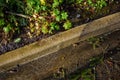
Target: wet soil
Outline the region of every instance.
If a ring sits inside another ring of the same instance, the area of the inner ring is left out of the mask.
[[[119,12],[120,10],[120,2],[119,0],[115,0],[117,1],[116,3],[112,3],[110,4],[106,7],[101,10],[99,11],[101,12],[95,13],[89,12],[78,10],[78,9],[77,5],[76,7],[70,7],[65,9],[68,10],[70,17],[69,17],[71,21],[73,24],[73,26],[76,26],[81,24],[86,23],[98,18],[105,16],[109,14],[114,14],[112,13]],[[18,48],[34,42],[39,40],[50,36],[55,34],[56,33],[58,33],[62,31],[65,31],[63,30],[56,32],[55,31],[54,34],[48,34],[46,35],[42,34],[36,37],[30,38],[26,35],[26,31],[24,30],[22,30],[21,35],[14,35],[11,41],[9,42],[6,41],[8,40],[0,38],[0,55],[4,53]],[[20,39],[21,37],[21,41],[17,43],[14,42],[15,39],[19,37]],[[3,33],[0,33],[0,37],[1,35]]]

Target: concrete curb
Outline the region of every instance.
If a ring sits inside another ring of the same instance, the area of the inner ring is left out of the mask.
[[[85,68],[87,65],[91,65],[89,63],[92,58],[93,60],[93,57],[103,55],[109,57],[114,54],[115,56],[116,52],[115,50],[115,52],[110,49],[118,48],[116,49],[119,50],[120,45],[120,30],[116,31],[106,35],[102,35],[98,36],[103,38],[101,42],[97,44],[100,45],[94,49],[93,48],[91,44],[87,41],[82,41],[71,45],[56,52],[51,54],[38,59],[30,62],[26,64],[22,65],[20,65],[7,71],[0,73],[0,80],[58,80],[64,76],[66,76],[70,74],[70,73],[75,71],[76,70]],[[62,76],[55,77],[55,75],[53,74],[58,74]],[[61,71],[62,68],[64,71],[64,73],[62,72]]]
[[[120,29],[120,12],[113,14],[96,20],[82,25],[71,29],[67,31],[62,32],[58,34],[52,36],[33,43],[29,45],[27,45],[23,47],[6,53],[2,55],[0,55],[0,72],[2,72],[11,68],[14,67],[19,64],[21,65],[37,59],[48,55],[48,54],[52,54],[53,53],[70,45],[79,41],[82,41],[86,39],[92,37],[90,36],[95,36],[108,32],[118,29]]]

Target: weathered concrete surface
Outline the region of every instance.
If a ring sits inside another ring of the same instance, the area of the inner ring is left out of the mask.
[[[44,57],[49,54],[51,54],[57,51],[70,45],[79,41],[82,41],[92,36],[96,36],[102,34],[116,29],[120,29],[120,12],[117,13],[103,18],[102,18],[86,24],[79,26],[69,30],[55,35],[45,39],[39,41],[34,43],[18,49],[8,52],[2,55],[0,55],[0,72],[2,72],[11,68],[19,64],[20,65],[24,64],[37,59],[40,58]]]
[[[92,45],[89,44],[89,42],[85,41],[71,45],[70,46],[63,49],[61,49],[61,50],[47,56],[45,56],[36,60],[21,66],[21,65],[17,68],[14,69],[10,71],[5,71],[7,72],[0,73],[0,80],[42,80],[42,79],[47,77],[52,74],[53,76],[53,74],[58,72],[60,68],[66,69],[67,73],[71,72],[77,69],[78,68],[82,67],[88,63],[90,58],[94,56],[98,55],[102,53],[106,53],[104,52],[116,46],[120,45],[120,31],[116,31],[118,32],[115,32],[111,34],[110,34],[106,37],[105,38],[103,42],[101,42],[99,47],[94,50],[92,46]]]

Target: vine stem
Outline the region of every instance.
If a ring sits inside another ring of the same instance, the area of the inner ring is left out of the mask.
[[[17,13],[6,11],[6,13],[13,15],[14,15],[25,18],[30,19],[31,19],[31,16],[26,15]],[[39,16],[40,19],[41,17],[41,19],[45,17],[41,16]]]
[[[30,16],[22,14],[15,13],[6,11],[6,13],[13,15],[19,16],[25,18],[30,19]]]

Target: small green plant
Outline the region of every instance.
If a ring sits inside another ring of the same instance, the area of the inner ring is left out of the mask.
[[[66,30],[71,28],[72,26],[71,22],[70,21],[66,21],[63,26]]]
[[[19,43],[21,40],[21,38],[17,38],[13,41],[16,43]]]
[[[91,70],[93,69],[89,68],[84,70],[83,71],[81,74],[81,78],[84,80],[95,80],[95,76],[94,78],[95,74],[91,72],[93,71]]]
[[[83,69],[80,73],[79,71],[78,73],[70,76],[72,77],[68,80],[80,80],[78,79],[82,80],[80,79],[85,80],[95,80],[95,73],[93,73],[94,67],[90,68]]]
[[[55,30],[60,30],[60,26],[55,22],[51,22],[53,23],[50,23],[50,28],[49,33],[51,33]]]
[[[97,37],[92,37],[87,40],[91,45],[92,43],[93,49],[96,49],[96,47],[100,46],[100,41],[101,43],[102,39]]]
[[[90,59],[89,60],[89,66],[87,68],[80,70],[82,71],[77,70],[74,74],[71,74],[69,80],[80,80],[78,79],[82,80],[80,79],[85,80],[95,80],[96,75],[94,71],[95,70],[95,66],[99,64],[100,63],[102,63],[104,59],[104,56],[102,55],[94,57]]]
[[[25,1],[19,0],[0,0],[0,29],[1,33],[3,33],[8,37],[10,37],[11,33],[13,35],[18,35],[22,32],[21,30],[23,29],[27,30],[26,35],[27,33],[30,38],[35,37],[41,34],[50,34],[55,33],[53,32],[64,28],[66,30],[70,29],[72,26],[68,12],[68,11],[65,6],[72,6],[79,5],[81,9],[80,10],[84,9],[90,12],[91,11],[97,11],[107,5],[106,1],[104,0],[23,0]]]
[[[5,33],[9,33],[11,29],[11,25],[9,23],[7,26],[3,28],[3,29]]]
[[[60,68],[57,72],[53,74],[53,77],[56,79],[61,79],[65,78],[66,74],[66,72],[64,68]]]

